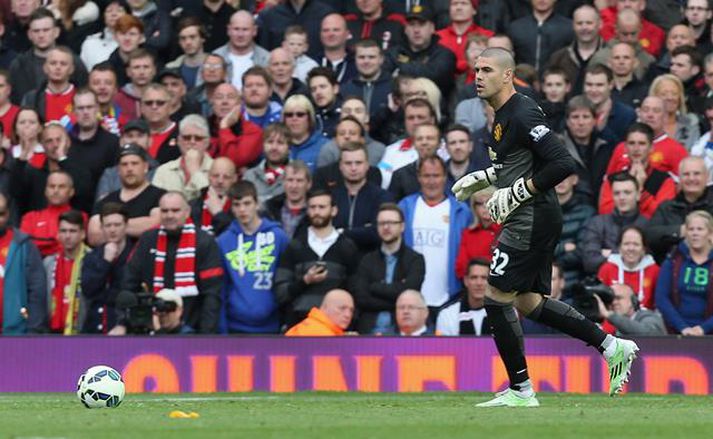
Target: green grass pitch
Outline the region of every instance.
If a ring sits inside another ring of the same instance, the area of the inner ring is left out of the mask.
[[[378,394],[301,393],[297,394],[128,395],[120,407],[114,409],[86,410],[72,394],[0,394],[0,438],[28,437],[75,438],[282,438],[426,438],[430,439],[475,438],[500,439],[523,438],[710,438],[713,434],[713,397],[665,396],[630,394],[615,398],[599,395],[540,394],[541,407],[533,409],[475,409],[474,404],[484,400],[491,395],[470,393]],[[199,419],[172,419],[167,416],[172,410],[194,411],[200,414]]]

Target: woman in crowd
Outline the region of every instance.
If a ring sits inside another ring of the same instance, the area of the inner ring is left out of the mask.
[[[648,247],[641,228],[633,225],[624,228],[620,234],[617,243],[618,252],[610,255],[605,263],[600,266],[597,277],[608,286],[615,283],[629,285],[636,294],[639,302],[643,306],[649,309],[654,309],[654,289],[659,272],[659,268],[652,257],[648,252]]]
[[[709,272],[713,267],[713,215],[705,211],[698,210],[687,214],[685,221],[685,238],[661,266],[655,294],[657,307],[662,314],[670,331],[681,335],[702,336],[713,332],[713,283]]]
[[[14,138],[14,144],[11,149],[14,158],[18,158],[22,156],[26,160],[33,166],[39,169],[44,166],[45,158],[45,152],[44,148],[40,142],[40,135],[42,131],[42,124],[40,116],[34,109],[28,108],[22,108],[18,113],[13,126]]]
[[[664,74],[657,77],[652,83],[649,90],[649,95],[660,97],[664,101],[666,114],[664,127],[666,134],[683,145],[690,151],[695,142],[699,139],[700,135],[699,122],[696,115],[687,111],[683,84],[679,78],[672,74]]]

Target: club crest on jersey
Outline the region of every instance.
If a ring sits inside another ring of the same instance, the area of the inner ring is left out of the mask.
[[[493,131],[493,136],[496,142],[498,142],[501,140],[502,136],[502,127],[499,122],[494,128]]]
[[[530,137],[532,138],[534,142],[539,142],[546,134],[550,132],[550,129],[543,125],[539,125],[535,127],[529,132]]]

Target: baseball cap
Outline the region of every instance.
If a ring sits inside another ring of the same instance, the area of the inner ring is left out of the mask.
[[[144,161],[148,160],[148,155],[145,149],[136,144],[126,144],[122,146],[120,150],[119,157],[130,155],[136,155],[140,157]]]
[[[179,79],[183,81],[183,77],[178,69],[174,68],[166,68],[161,71],[158,75],[156,80],[157,82],[161,82],[163,78],[168,77],[173,77]]]
[[[183,307],[183,302],[182,298],[175,290],[171,289],[161,289],[156,295],[156,297],[163,300],[167,302],[174,302],[179,307]]]
[[[413,20],[428,21],[433,21],[433,14],[428,5],[422,5],[413,5],[405,16],[407,21]]]
[[[148,125],[146,121],[142,119],[133,119],[125,124],[121,132],[124,133],[132,130],[136,130],[140,131],[145,134],[150,134],[150,130]]]

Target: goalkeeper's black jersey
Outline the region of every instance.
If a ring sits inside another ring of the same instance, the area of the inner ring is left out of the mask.
[[[556,228],[559,235],[561,224],[561,212],[553,187],[574,171],[574,162],[562,143],[546,124],[543,111],[533,100],[517,92],[495,113],[492,135],[494,142],[488,149],[497,177],[496,187],[503,188],[511,186],[519,177],[531,178],[538,191],[535,197],[514,210],[505,222],[499,241],[515,248],[526,250],[530,248],[532,234],[540,235],[544,232],[540,230],[533,231],[534,227]],[[542,222],[546,217],[547,223]],[[538,216],[537,223],[534,216]]]

